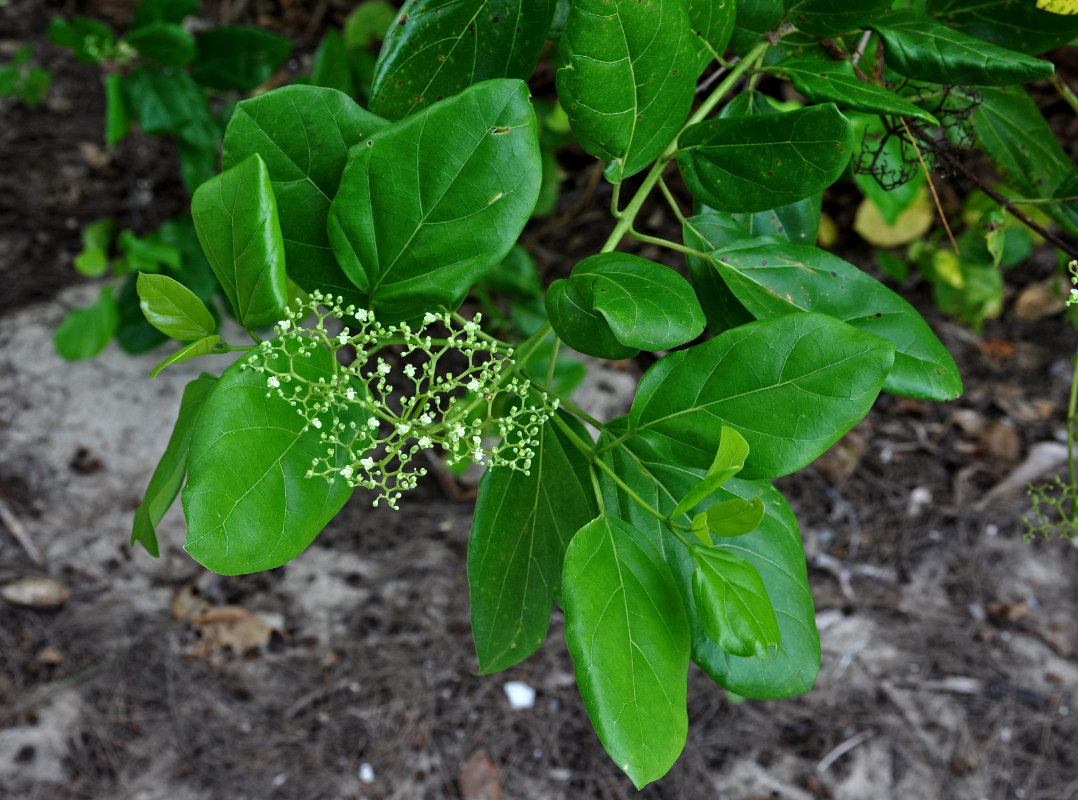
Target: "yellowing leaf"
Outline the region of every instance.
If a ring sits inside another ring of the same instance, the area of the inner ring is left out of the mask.
[[[879,247],[893,247],[909,243],[922,237],[932,225],[934,212],[923,190],[917,197],[898,217],[892,225],[886,222],[877,206],[868,198],[864,199],[857,210],[854,227],[858,234],[868,242]]]
[[[1061,15],[1073,15],[1078,14],[1078,0],[1037,0],[1037,7],[1042,10]]]

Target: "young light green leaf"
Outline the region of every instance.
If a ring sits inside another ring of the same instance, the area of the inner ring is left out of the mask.
[[[119,323],[119,317],[112,286],[102,287],[99,299],[90,306],[70,311],[54,332],[53,338],[58,354],[67,361],[83,360],[95,357],[106,347],[115,334]]]
[[[692,628],[692,658],[711,677],[731,692],[759,699],[772,699],[804,693],[811,688],[820,667],[820,646],[804,553],[795,517],[780,493],[765,481],[747,481],[734,477],[716,491],[711,500],[717,504],[728,500],[760,498],[766,513],[758,528],[739,538],[724,541],[717,547],[745,558],[757,569],[766,587],[778,620],[781,637],[777,659],[731,657],[706,635],[696,610],[692,589],[692,576],[697,566],[688,548],[617,485],[610,485],[604,498],[609,513],[616,513],[649,536],[673,570]],[[673,441],[646,431],[628,439],[605,456],[625,482],[647,502],[665,514],[703,476],[703,469],[689,469],[677,460]],[[608,423],[598,445],[602,446],[627,433],[627,419],[623,417]]]
[[[684,121],[692,103],[698,71],[697,40],[682,0],[654,0],[645,4],[632,0],[576,0],[572,5],[558,49],[556,78],[558,94],[576,137],[589,154],[616,163],[607,177],[614,182],[638,173],[654,160],[665,148]]]
[[[181,283],[165,275],[139,273],[137,280],[137,289],[143,314],[152,325],[166,335],[182,341],[191,341],[212,335],[216,328],[216,323],[208,308],[193,292]]]
[[[105,98],[106,102],[105,125],[105,141],[107,149],[111,149],[126,136],[130,129],[132,118],[123,83],[123,77],[118,73],[111,73],[105,77]]]
[[[287,38],[256,27],[235,25],[215,28],[201,33],[196,40],[198,56],[190,65],[192,77],[202,85],[221,90],[234,89],[243,92],[250,92],[265,83],[288,57],[291,51],[291,41]]]
[[[962,383],[953,359],[920,314],[908,303],[884,285],[847,262],[820,249],[806,245],[736,242],[715,252],[711,260],[737,299],[759,319],[779,316],[800,310],[819,312],[891,341],[896,349],[894,365],[884,385],[886,391],[912,397],[942,401],[955,399],[962,391]]]
[[[214,334],[194,341],[177,351],[171,354],[153,368],[150,373],[149,377],[154,378],[167,367],[199,356],[206,355],[216,352],[228,352],[221,344],[221,336]]]
[[[598,315],[616,340],[625,347],[652,351],[676,347],[697,337],[703,332],[705,317],[691,286],[673,270],[638,256],[617,252],[608,252],[588,257],[575,266],[564,292],[547,296],[547,307],[555,330],[566,343],[582,352],[594,355],[588,348],[590,332],[575,329],[570,316],[568,328],[561,325],[567,318],[557,310],[560,304],[568,301]]]
[[[598,514],[585,457],[560,430],[552,419],[539,432],[539,443],[529,474],[504,467],[487,468],[479,487],[468,550],[468,570],[472,627],[481,673],[497,672],[519,662],[533,653],[546,638],[555,591],[560,586],[564,553],[574,534]],[[564,414],[560,416],[584,442],[591,440],[583,426]]]
[[[325,228],[330,204],[338,189],[350,148],[387,124],[384,120],[360,107],[349,97],[336,90],[310,86],[288,86],[239,102],[225,132],[222,159],[225,170],[257,153],[264,159],[277,202],[289,276],[307,291],[317,290],[345,297],[347,303],[358,303],[362,298],[336,262]]]
[[[257,153],[200,186],[192,198],[192,213],[199,241],[239,321],[247,328],[263,326],[279,320],[287,302],[283,241],[278,218],[277,205],[265,164]]]
[[[317,427],[309,426],[288,402],[270,391],[265,374],[244,368],[245,358],[228,367],[205,399],[191,436],[187,483],[180,496],[187,521],[186,552],[198,562],[220,574],[239,574],[276,568],[302,552],[353,493],[345,480],[335,476],[332,480],[305,477],[314,459],[327,455]],[[305,355],[292,357],[294,373],[307,382],[333,378],[335,362],[329,351],[316,347]],[[338,446],[335,457],[342,467],[349,453]],[[363,428],[367,414],[352,420]]]
[[[879,34],[884,44],[886,64],[900,74],[913,79],[948,84],[1005,85],[1035,81],[1051,76],[1053,69],[1051,62],[1039,59],[974,38],[937,22],[925,14],[911,9],[900,9],[876,16],[866,21],[864,25]]]
[[[857,3],[851,3],[847,0],[785,0],[787,12],[786,22],[815,37],[831,37],[858,29],[864,26],[864,21],[892,5],[892,0],[863,0]]]
[[[452,3],[420,0],[402,8],[395,25],[390,25],[376,64],[371,92],[371,110],[388,119],[398,120],[462,91],[470,85],[497,78],[528,79],[533,73],[550,26],[556,4],[554,0],[458,0]]]
[[[776,615],[759,572],[747,561],[739,556],[717,549],[695,547],[692,552],[697,565],[692,577],[692,589],[695,606],[704,632],[728,654],[743,657],[765,657],[773,647],[777,650],[782,639]]]
[[[506,79],[483,82],[380,131],[351,149],[339,189],[330,208],[328,226],[330,243],[346,275],[368,298],[368,305],[387,321],[412,317],[436,307],[455,308],[471,285],[506,256],[527,221],[538,196],[541,169],[535,118],[524,82]]]
[[[665,775],[684,747],[687,730],[686,700],[690,634],[681,598],[667,566],[645,535],[617,517],[601,516],[577,531],[565,555],[563,583],[566,640],[582,696],[590,718],[607,752],[638,788]]]
[[[179,492],[186,472],[189,446],[194,424],[206,395],[216,382],[216,376],[204,373],[200,377],[189,382],[184,390],[176,422],[163,455],[153,473],[143,498],[134,516],[131,544],[140,543],[154,557],[160,556],[156,528]]]
[[[716,119],[690,126],[679,138],[677,159],[689,189],[698,200],[717,210],[742,213],[762,211],[789,204],[817,193],[835,181],[844,170],[852,152],[853,141],[849,123],[832,103],[778,114],[763,114]]]
[[[764,504],[757,496],[747,500],[739,498],[724,501],[710,507],[705,514],[707,528],[712,536],[722,538],[732,538],[742,536],[756,529],[762,521],[765,514]]]
[[[1037,106],[1022,87],[982,88],[983,101],[973,112],[974,127],[980,147],[993,163],[1005,183],[1029,198],[1052,198],[1057,190],[1074,172],[1074,166]],[[1056,203],[1043,207],[1063,229],[1078,236],[1078,226],[1065,209]]]
[[[704,478],[681,499],[671,515],[675,517],[688,512],[725,482],[742,470],[749,453],[749,445],[737,430],[722,424],[719,445],[715,457]]]
[[[829,317],[813,313],[798,313],[741,326],[704,343],[665,356],[643,375],[629,417],[632,432],[653,431],[668,439],[685,465],[707,470],[718,448],[723,424],[736,428],[750,444],[742,477],[776,477],[793,472],[818,457],[868,412],[894,362],[894,346],[889,342]]]
[[[972,3],[967,0],[929,0],[926,4],[927,10],[939,21],[980,40],[989,41],[999,46],[1031,55],[1036,55],[1069,43],[1078,36],[1078,16],[1061,16],[1041,9],[1032,3],[1017,3],[1012,0],[982,0]]]
[[[914,103],[890,90],[859,79],[856,75],[853,64],[848,61],[835,61],[819,57],[790,57],[776,64],[775,69],[782,71],[791,80],[798,91],[814,102],[821,103],[830,101],[845,107],[870,113],[894,115],[919,119],[937,127],[939,123],[935,116]]]

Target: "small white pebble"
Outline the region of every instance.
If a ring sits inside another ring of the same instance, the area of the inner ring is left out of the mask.
[[[359,775],[360,779],[363,783],[370,784],[374,782],[375,776],[372,766],[368,763],[363,763],[360,767]]]
[[[531,708],[534,704],[536,693],[535,689],[523,682],[515,681],[504,683],[504,690],[512,708],[517,709],[524,709]]]

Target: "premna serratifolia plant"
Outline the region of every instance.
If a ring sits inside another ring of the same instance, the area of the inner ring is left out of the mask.
[[[692,661],[731,693],[761,700],[807,692],[820,669],[820,647],[797,520],[771,480],[809,464],[864,417],[881,391],[944,402],[962,391],[955,363],[910,304],[860,269],[815,246],[823,191],[845,174],[857,142],[849,117],[866,114],[891,131],[914,130],[904,151],[928,170],[956,144],[981,148],[1062,227],[1074,223],[1057,193],[1073,177],[1073,166],[1045,171],[1028,147],[1008,148],[1043,120],[1019,84],[1053,75],[1040,53],[1078,36],[1078,19],[1002,0],[967,10],[951,2],[792,0],[574,0],[411,2],[404,5],[386,34],[365,109],[339,91],[311,86],[284,87],[240,102],[223,136],[223,172],[199,186],[191,201],[195,230],[229,305],[256,343],[223,343],[203,302],[167,276],[142,274],[138,289],[147,319],[187,345],[158,367],[196,356],[245,351],[233,365],[188,384],[172,437],[135,519],[134,539],[156,554],[155,526],[181,489],[189,554],[214,571],[231,574],[275,568],[300,555],[359,486],[407,515],[407,491],[421,479],[428,456],[484,461],[467,557],[472,621],[480,672],[500,671],[528,657],[546,637],[555,601],[564,609],[566,638],[584,703],[605,749],[638,787],[665,775],[686,743],[686,674]],[[557,94],[578,145],[605,163],[614,198],[610,236],[545,291],[546,322],[521,342],[498,341],[475,316],[457,314],[473,286],[507,257],[537,204],[544,172],[528,84],[548,37],[556,38]],[[596,357],[618,359],[654,353],[627,415],[597,420],[551,389],[561,343]],[[636,230],[641,208],[654,195],[684,226],[680,242]],[[669,265],[616,249],[634,238],[668,249]],[[789,79],[806,102],[778,106],[759,91]],[[979,103],[974,111],[937,120],[941,97]]]

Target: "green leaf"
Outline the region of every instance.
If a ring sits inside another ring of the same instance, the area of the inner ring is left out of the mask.
[[[546,638],[555,592],[560,586],[564,553],[574,533],[598,515],[586,459],[551,419],[542,427],[529,475],[506,467],[487,468],[480,483],[468,551],[468,571],[472,627],[481,673],[490,673],[507,668],[531,655]],[[592,441],[583,426],[566,415],[560,415],[582,441]]]
[[[168,337],[161,333],[148,322],[140,307],[137,289],[137,273],[125,275],[116,297],[118,312],[118,325],[115,337],[116,342],[124,352],[133,355],[147,352],[168,341]]]
[[[229,350],[222,344],[220,335],[214,334],[194,341],[168,356],[151,370],[149,377],[154,378],[169,366],[189,360],[193,358],[214,353],[223,353]]]
[[[742,474],[745,478],[778,477],[803,467],[825,451],[868,412],[894,362],[894,346],[885,340],[818,313],[800,313],[749,324],[727,332],[707,342],[667,355],[649,369],[642,378],[629,417],[632,432],[652,430],[677,444],[677,456],[688,466],[708,468],[719,445],[723,423],[737,429],[749,443],[750,452]]]
[[[317,428],[307,425],[303,417],[286,401],[268,389],[266,375],[244,367],[245,358],[229,367],[206,397],[191,437],[187,482],[181,497],[187,524],[185,551],[198,562],[220,574],[240,574],[276,568],[301,553],[343,506],[353,491],[344,479],[336,476],[331,480],[305,477],[315,458],[326,456],[326,447]],[[292,368],[298,377],[308,381],[333,378],[335,363],[331,352],[317,347],[306,355],[292,357]],[[349,458],[348,450],[337,447],[337,464],[342,467]],[[366,414],[349,421],[360,423],[366,419]]]
[[[639,352],[639,348],[626,345],[618,340],[603,315],[594,308],[594,299],[587,286],[583,287],[566,279],[556,281],[548,287],[544,300],[547,316],[558,337],[571,347],[590,356],[612,360],[629,359]]]
[[[1032,199],[1051,198],[1076,169],[1037,106],[1022,87],[982,89],[983,101],[973,112],[974,127],[980,147],[989,158],[1006,184]],[[1078,236],[1078,225],[1070,218],[1068,210],[1057,204],[1050,204],[1043,207],[1063,229]]]
[[[180,270],[182,266],[182,254],[178,247],[164,240],[158,232],[152,232],[143,237],[137,237],[131,230],[124,230],[118,235],[117,244],[120,251],[124,253],[129,270],[133,272],[139,271],[156,273],[164,269]]]
[[[762,38],[765,33],[777,27],[782,20],[785,13],[783,0],[743,0],[736,3],[736,13],[735,27],[729,45],[737,54],[744,54]]]
[[[766,512],[757,530],[717,546],[745,559],[759,571],[777,615],[781,637],[777,658],[763,659],[730,656],[706,635],[697,613],[692,590],[692,576],[697,566],[687,548],[660,522],[616,486],[610,486],[605,501],[608,508],[645,533],[672,567],[691,624],[693,660],[724,688],[748,698],[771,699],[803,693],[811,688],[820,667],[820,644],[815,625],[815,614],[797,521],[785,500],[768,482],[733,478],[717,490],[710,501],[718,505],[726,501],[760,499]],[[666,514],[703,475],[703,470],[686,468],[675,453],[675,442],[650,431],[631,437],[606,456],[626,483],[649,504]],[[610,422],[599,442],[600,446],[627,433],[625,417]]]
[[[369,45],[384,38],[388,29],[395,22],[397,10],[393,5],[383,0],[366,0],[355,7],[346,20],[343,30],[344,40],[349,50],[365,48]]]
[[[1062,16],[1039,9],[1032,3],[1009,0],[928,0],[927,8],[940,22],[945,22],[966,34],[1012,50],[1035,55],[1069,43],[1078,36],[1078,16]]]
[[[289,39],[258,28],[238,25],[218,27],[200,34],[196,40],[198,55],[190,66],[192,77],[202,85],[221,90],[233,89],[243,92],[249,92],[264,84],[291,53],[291,43]]]
[[[99,277],[107,271],[109,263],[108,252],[111,246],[115,225],[112,219],[104,218],[87,225],[83,230],[81,236],[84,249],[74,258],[74,266],[79,273],[88,277]]]
[[[99,299],[92,305],[69,312],[54,333],[54,341],[58,354],[64,359],[70,361],[90,359],[99,354],[108,344],[115,334],[119,323],[119,317],[116,302],[111,285],[102,288]]]
[[[212,335],[216,328],[215,320],[205,304],[189,289],[181,283],[165,275],[138,273],[137,288],[140,300],[140,306],[147,320],[156,328],[168,336],[183,341],[191,341]]]
[[[902,213],[912,206],[926,190],[926,176],[914,154],[909,157],[909,145],[903,137],[889,134],[889,128],[879,116],[854,113],[850,118],[855,132],[855,150],[853,158],[853,180],[864,196],[872,201],[888,224],[893,225]]]
[[[157,62],[165,66],[176,68],[184,66],[195,58],[197,51],[194,37],[180,25],[166,22],[152,22],[132,30],[126,37],[126,42],[143,57]]]
[[[371,95],[371,110],[389,119],[398,120],[462,91],[470,85],[497,78],[527,79],[532,76],[554,13],[555,0],[458,0],[448,3],[431,0],[419,0],[407,4],[387,32],[375,69]]]
[[[749,533],[759,526],[765,515],[765,508],[760,498],[754,497],[747,500],[739,498],[724,501],[712,506],[703,514],[706,528],[712,536],[722,538],[735,538]]]
[[[680,596],[662,556],[642,533],[617,517],[602,516],[585,525],[575,535],[565,555],[564,578],[565,635],[581,693],[590,718],[607,752],[638,788],[665,775],[683,749],[687,732],[686,698],[689,655],[689,630]]]
[[[575,349],[591,355],[603,356],[593,350],[608,352],[608,335],[592,342],[593,327],[605,325],[617,343],[625,347],[652,351],[672,348],[698,337],[704,328],[704,315],[690,285],[673,270],[638,256],[616,252],[596,254],[583,260],[574,268],[566,286],[548,292],[546,301],[552,324],[561,339]],[[579,307],[590,318],[585,322],[575,308]]]
[[[821,103],[832,101],[841,106],[865,112],[902,116],[920,119],[933,126],[939,126],[939,121],[930,113],[892,91],[860,79],[856,76],[853,64],[848,61],[835,61],[819,57],[792,57],[779,62],[774,68],[786,74],[800,93],[813,102]]]
[[[974,38],[939,23],[922,13],[903,8],[866,21],[865,26],[875,31],[882,38],[887,65],[902,75],[913,79],[948,84],[1001,85],[1029,82],[1049,77],[1054,71],[1051,63]]]
[[[685,4],[692,32],[696,35],[695,46],[698,61],[697,72],[698,77],[713,60],[721,58],[727,47],[733,34],[737,11],[737,3],[732,0],[728,2],[715,2],[711,0],[689,0]]]
[[[204,372],[200,377],[189,382],[184,390],[177,418],[164,453],[156,466],[142,500],[135,513],[131,541],[133,547],[137,541],[155,558],[159,556],[159,547],[155,529],[174,501],[181,487],[186,473],[190,441],[196,419],[206,396],[218,379],[214,376]]]
[[[144,65],[135,70],[123,80],[123,89],[126,96],[127,106],[144,131],[152,135],[178,134],[193,123],[213,124],[205,94],[185,72],[166,72],[156,66]]]
[[[72,50],[75,58],[80,61],[88,63],[96,63],[112,57],[116,53],[117,42],[115,34],[107,25],[87,17],[75,16],[69,22],[55,15],[50,21],[48,32],[49,40],[55,44]]]
[[[543,291],[535,263],[531,255],[520,245],[515,243],[502,262],[484,276],[480,284],[491,291],[513,295],[520,298],[529,297],[542,297]]]
[[[941,401],[952,400],[962,392],[961,379],[953,359],[920,314],[907,302],[884,285],[847,262],[820,249],[805,245],[737,242],[713,253],[713,264],[737,298],[758,318],[775,317],[797,311],[812,311],[828,315],[859,329],[891,341],[895,347],[894,365],[883,387],[885,391],[906,396]]]
[[[154,22],[181,23],[185,18],[199,13],[200,0],[141,0],[135,9],[132,24],[132,29],[136,29]]]
[[[307,291],[317,290],[346,297],[346,303],[360,304],[362,298],[336,261],[325,229],[331,201],[336,195],[350,148],[388,123],[360,107],[347,96],[333,89],[305,86],[288,86],[239,102],[225,131],[222,162],[226,170],[258,152],[266,165],[278,205],[289,276]]]
[[[265,162],[256,154],[200,186],[192,198],[192,211],[196,232],[212,268],[240,322],[248,329],[267,325],[279,319],[287,303],[287,297],[283,244],[276,203]]]
[[[105,139],[106,147],[111,149],[126,136],[130,128],[132,117],[127,101],[122,76],[118,73],[111,73],[105,77],[105,95],[106,103],[105,126]]]
[[[851,3],[847,0],[786,0],[787,16],[785,21],[796,26],[799,30],[816,37],[830,37],[845,33],[864,27],[865,21],[892,5],[892,0],[863,0],[857,3]]]
[[[853,142],[850,124],[832,103],[778,114],[761,114],[710,120],[689,127],[679,138],[677,159],[689,189],[700,201],[717,210],[743,213],[762,211],[789,204],[818,193],[839,178],[850,158]]]
[[[538,196],[541,169],[535,118],[524,83],[513,79],[483,82],[376,133],[351,149],[340,187],[330,209],[328,227],[330,243],[346,275],[369,297],[367,305],[387,320],[411,318],[435,307],[455,308],[471,285],[506,256],[529,218]]]
[[[724,425],[721,428],[719,446],[714,459],[704,478],[680,500],[672,513],[675,517],[688,512],[712,493],[720,486],[743,469],[745,461],[749,453],[748,442],[734,429]]]
[[[749,322],[755,319],[735,297],[713,267],[709,259],[686,253],[686,262],[694,290],[705,314],[708,330],[716,334]],[[688,218],[683,224],[683,238],[686,246],[705,253],[733,240],[747,238],[748,234],[728,215],[722,215],[712,212]]]
[[[616,163],[606,176],[613,182],[630,176],[646,168],[666,147],[687,117],[693,99],[698,66],[697,39],[682,0],[654,0],[645,4],[632,0],[576,0],[572,5],[557,53],[556,89],[576,137],[588,154]]]
[[[746,657],[765,657],[773,646],[777,650],[781,640],[778,621],[759,572],[745,559],[722,549],[693,548],[693,556],[698,566],[692,576],[692,588],[695,605],[704,632],[729,655]]]
[[[331,28],[326,32],[312,60],[310,80],[312,85],[335,89],[351,97],[355,94],[355,87],[351,64],[344,40],[339,32]]]

